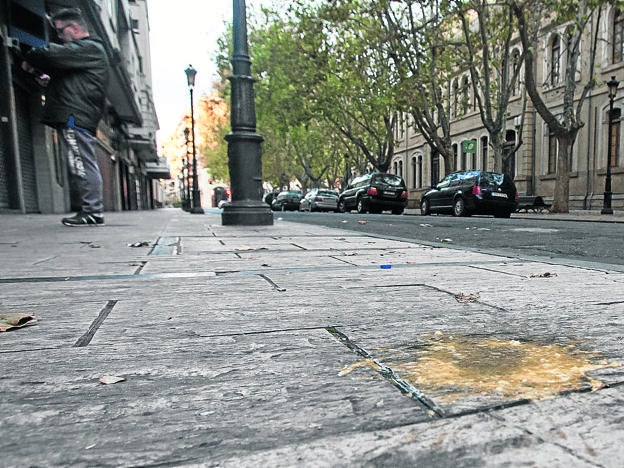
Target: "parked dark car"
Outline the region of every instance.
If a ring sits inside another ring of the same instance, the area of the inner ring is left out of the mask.
[[[337,211],[338,193],[332,190],[324,189],[312,189],[302,198],[299,207],[300,211]]]
[[[272,202],[271,209],[274,211],[298,211],[299,209],[300,202],[303,197],[301,193],[297,192],[287,191],[283,191],[278,194]]]
[[[455,216],[469,216],[473,214],[485,214],[503,218],[507,218],[516,210],[518,195],[515,184],[509,175],[505,174],[481,171],[462,171],[449,174],[440,182],[425,193],[422,197],[420,203],[421,215],[427,215],[434,213],[451,213]]]
[[[408,195],[406,186],[404,180],[399,176],[393,174],[376,172],[356,177],[348,187],[340,194],[338,202],[338,210],[341,212],[348,212],[355,208],[358,213],[379,213],[385,210],[391,210],[393,214],[402,214],[407,204]]]

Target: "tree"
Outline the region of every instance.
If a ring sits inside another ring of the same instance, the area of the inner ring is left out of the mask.
[[[229,183],[229,172],[228,167],[227,144],[224,138],[229,130],[229,104],[216,92],[209,95],[204,95],[199,98],[196,122],[197,157],[202,166],[208,170],[211,178]]]
[[[461,23],[461,30],[463,34],[462,47],[466,51],[465,64],[470,74],[473,92],[479,109],[481,120],[489,135],[489,139],[494,155],[494,171],[503,172],[503,149],[505,142],[505,131],[509,102],[517,86],[525,53],[512,54],[512,39],[516,33],[513,12],[508,3],[493,3],[487,0],[471,0],[457,3],[455,11]],[[526,98],[523,103],[522,124],[526,105]],[[520,141],[513,152],[506,157],[511,157],[520,145]]]
[[[579,131],[584,125],[582,118],[582,109],[589,92],[596,86],[594,73],[597,42],[597,34],[588,50],[588,63],[580,65],[580,51],[581,41],[589,24],[593,21],[599,26],[601,19],[601,4],[608,3],[603,1],[581,0],[518,0],[511,2],[512,9],[518,21],[518,31],[525,54],[525,87],[536,110],[548,126],[558,143],[556,176],[552,212],[565,213],[569,212],[569,172],[573,146]],[[565,67],[559,71],[559,56],[554,59],[555,68],[550,71],[562,76],[551,75],[550,82],[554,85],[562,84],[562,101],[557,99],[557,106],[553,108],[549,107],[544,87],[536,82],[538,64],[534,56],[539,46],[540,33],[546,25],[558,31],[563,42],[563,56]]]
[[[392,1],[386,0],[374,0],[369,4],[369,14],[377,19],[377,26],[383,35],[384,50],[394,73],[396,101],[399,105],[395,108],[410,114],[415,126],[432,149],[442,156],[447,174],[456,168],[456,156],[452,148],[451,125],[450,90],[447,86],[456,70],[455,65],[459,59],[457,51],[448,40],[452,37],[450,28],[448,2],[423,0],[419,1],[409,0]]]

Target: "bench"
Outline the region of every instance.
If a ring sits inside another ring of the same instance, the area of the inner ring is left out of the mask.
[[[519,197],[516,211],[519,212],[523,210],[528,213],[530,210],[536,213],[541,213],[544,209],[549,210],[552,204],[545,204],[543,197],[537,195],[533,196],[524,195]]]

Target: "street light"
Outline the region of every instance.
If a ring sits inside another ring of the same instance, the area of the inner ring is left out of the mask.
[[[601,210],[601,214],[614,214],[611,205],[612,198],[611,185],[611,164],[617,153],[616,140],[613,130],[613,105],[619,83],[613,75],[607,84],[608,88],[609,104],[608,133],[608,147],[607,168],[605,184],[605,190],[603,200],[603,209]]]
[[[191,114],[191,130],[192,150],[193,160],[192,164],[193,168],[193,184],[192,207],[190,212],[194,214],[203,214],[204,212],[201,206],[200,195],[198,183],[196,150],[195,141],[194,108],[193,110],[193,91],[195,84],[195,78],[197,71],[190,65],[185,71],[187,78],[187,82],[190,94]],[[184,136],[187,136],[186,132]]]
[[[261,146],[263,138],[256,133],[256,119],[253,90],[254,80],[251,76],[251,61],[248,53],[245,0],[233,0],[233,55],[231,60],[233,72],[229,79],[231,83],[231,123],[232,131],[225,137],[228,144],[228,163],[232,193],[232,201],[224,206],[222,216],[222,225],[273,225],[273,214],[268,205],[262,202],[263,189],[262,185]]]
[[[193,153],[189,151],[190,135],[190,130],[188,127],[184,129],[185,145],[185,157],[183,158],[183,162],[185,170],[186,180],[186,186],[185,211],[191,211],[191,184],[190,180],[191,176],[191,161],[190,157]]]

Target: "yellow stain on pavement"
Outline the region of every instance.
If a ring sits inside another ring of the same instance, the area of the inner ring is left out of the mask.
[[[377,361],[388,366],[401,378],[420,390],[446,402],[451,402],[461,397],[472,396],[493,396],[518,399],[543,399],[565,392],[588,388],[599,389],[605,386],[603,382],[588,376],[587,372],[608,367],[620,367],[620,363],[609,363],[597,354],[581,350],[572,345],[530,343],[523,341],[447,335],[437,331],[434,335],[420,336],[418,343],[401,350],[383,349]],[[367,366],[375,369],[376,365],[371,360],[364,360],[342,371],[343,376],[358,367]]]

